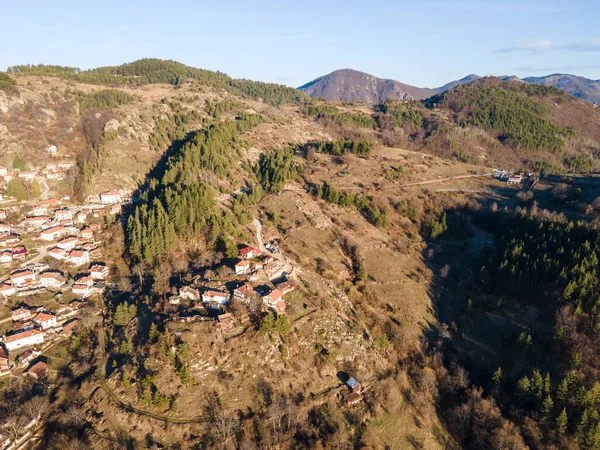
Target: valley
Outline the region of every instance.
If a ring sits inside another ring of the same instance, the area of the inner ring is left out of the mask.
[[[595,340],[598,332],[597,280],[600,115],[596,107],[554,88],[493,79],[469,79],[423,98],[358,103],[313,99],[289,87],[237,79],[170,61],[147,59],[124,65],[80,71],[58,66],[18,66],[7,72],[11,82],[0,90],[0,258],[0,325],[3,336],[0,358],[1,432],[5,448],[225,448],[456,449],[595,448],[600,428]]]

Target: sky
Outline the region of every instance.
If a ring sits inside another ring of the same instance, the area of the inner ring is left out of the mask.
[[[337,69],[350,68],[422,87],[437,87],[471,73],[486,75],[542,76],[552,73],[570,73],[600,80],[600,3],[595,0],[509,0],[471,1],[467,0],[405,1],[401,0],[271,1],[137,0],[104,0],[100,2],[65,0],[31,0],[25,3],[3,2],[0,35],[0,71],[11,65],[33,63],[68,65],[85,69],[128,62],[145,57],[172,59],[196,67],[224,72],[234,77],[298,86]]]

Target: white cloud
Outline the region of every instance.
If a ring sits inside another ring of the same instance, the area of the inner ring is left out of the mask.
[[[600,39],[596,39],[567,43],[559,43],[547,40],[529,39],[522,39],[516,41],[512,47],[510,47],[494,50],[493,53],[498,54],[521,53],[539,54],[551,51],[576,52],[600,52]]]

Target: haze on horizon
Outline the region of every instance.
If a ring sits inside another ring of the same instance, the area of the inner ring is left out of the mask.
[[[145,2],[107,0],[101,4],[89,5],[71,0],[61,0],[52,3],[33,0],[26,9],[14,2],[3,6],[4,25],[0,30],[0,37],[7,45],[0,47],[0,68],[4,70],[11,65],[33,63],[69,65],[84,69],[107,65],[116,65],[145,57],[172,59],[197,67],[225,72],[231,76],[298,86],[336,69],[350,68],[422,87],[436,87],[469,74],[539,76],[554,73],[569,73],[600,80],[600,36],[595,25],[600,17],[600,5],[590,1],[493,0],[489,1],[462,0],[413,2],[388,2],[332,1],[325,4],[313,0],[296,4],[262,1],[251,6],[238,0],[229,3],[207,4],[184,0],[173,9],[156,0]]]

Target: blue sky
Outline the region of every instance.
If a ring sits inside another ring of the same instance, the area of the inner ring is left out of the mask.
[[[86,68],[119,64],[144,57],[172,59],[197,67],[221,71],[235,77],[277,82],[297,86],[337,69],[352,68],[422,87],[435,87],[468,74],[534,76],[557,72],[572,73],[600,80],[600,4],[596,1],[573,0],[407,1],[250,1],[152,0],[106,0],[99,2],[65,0],[24,2],[7,2],[2,7],[2,26],[0,30],[0,70],[14,64],[31,63],[59,64]]]

